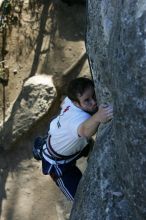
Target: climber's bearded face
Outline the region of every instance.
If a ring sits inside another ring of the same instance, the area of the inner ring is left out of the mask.
[[[89,87],[82,95],[80,94],[78,94],[77,99],[78,97],[78,102],[75,102],[75,105],[84,111],[85,111],[91,114],[95,113],[98,109],[97,104],[94,88],[93,87]]]

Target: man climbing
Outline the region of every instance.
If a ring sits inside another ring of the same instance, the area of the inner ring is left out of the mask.
[[[67,96],[64,100],[62,104],[60,114],[56,118],[51,121],[46,144],[43,147],[42,170],[45,175],[49,174],[67,198],[73,201],[76,191],[79,182],[82,176],[82,173],[76,165],[76,160],[83,156],[87,156],[87,154],[90,150],[90,143],[91,138],[96,132],[100,123],[104,123],[113,118],[113,110],[111,106],[103,105],[97,106],[95,95],[94,86],[93,82],[87,78],[80,77],[71,81],[68,87]]]

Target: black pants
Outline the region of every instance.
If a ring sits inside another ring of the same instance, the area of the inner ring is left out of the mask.
[[[87,157],[93,148],[94,141],[91,139],[88,144],[76,158],[72,161],[68,163],[60,164],[56,162],[56,164],[51,164],[47,161],[43,159],[44,160],[42,160],[45,171],[45,173],[43,172],[45,174],[50,174],[51,177],[56,184],[68,199],[72,201],[74,200],[74,198],[79,182],[82,176],[82,174],[80,170],[76,165],[76,160],[77,160],[82,157]],[[48,169],[48,173],[47,171]]]

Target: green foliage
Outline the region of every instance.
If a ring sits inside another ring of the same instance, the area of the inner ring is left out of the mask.
[[[9,15],[11,11],[12,8],[10,0],[4,0],[4,2],[2,4],[2,12],[4,16]]]
[[[10,0],[4,0],[1,6],[1,10],[0,25],[0,31],[1,31],[7,27],[8,19],[9,21],[9,16],[11,12],[11,8],[12,9]]]
[[[8,28],[9,27],[11,26],[9,25],[13,25],[17,24],[18,18],[15,14],[14,16],[15,11],[14,13],[16,5],[19,7],[21,7],[20,1],[18,4],[17,1],[9,0],[4,0],[1,6],[0,13],[1,11],[0,22],[0,31],[2,32],[3,30]]]

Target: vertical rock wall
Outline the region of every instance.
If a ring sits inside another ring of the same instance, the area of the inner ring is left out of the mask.
[[[78,188],[70,219],[73,220],[127,220],[142,220],[146,219],[146,4],[145,0],[88,0],[86,45],[92,72],[96,88],[96,92],[99,102],[112,102],[114,107],[114,120],[104,125],[97,137],[95,147],[89,161],[88,166]]]

